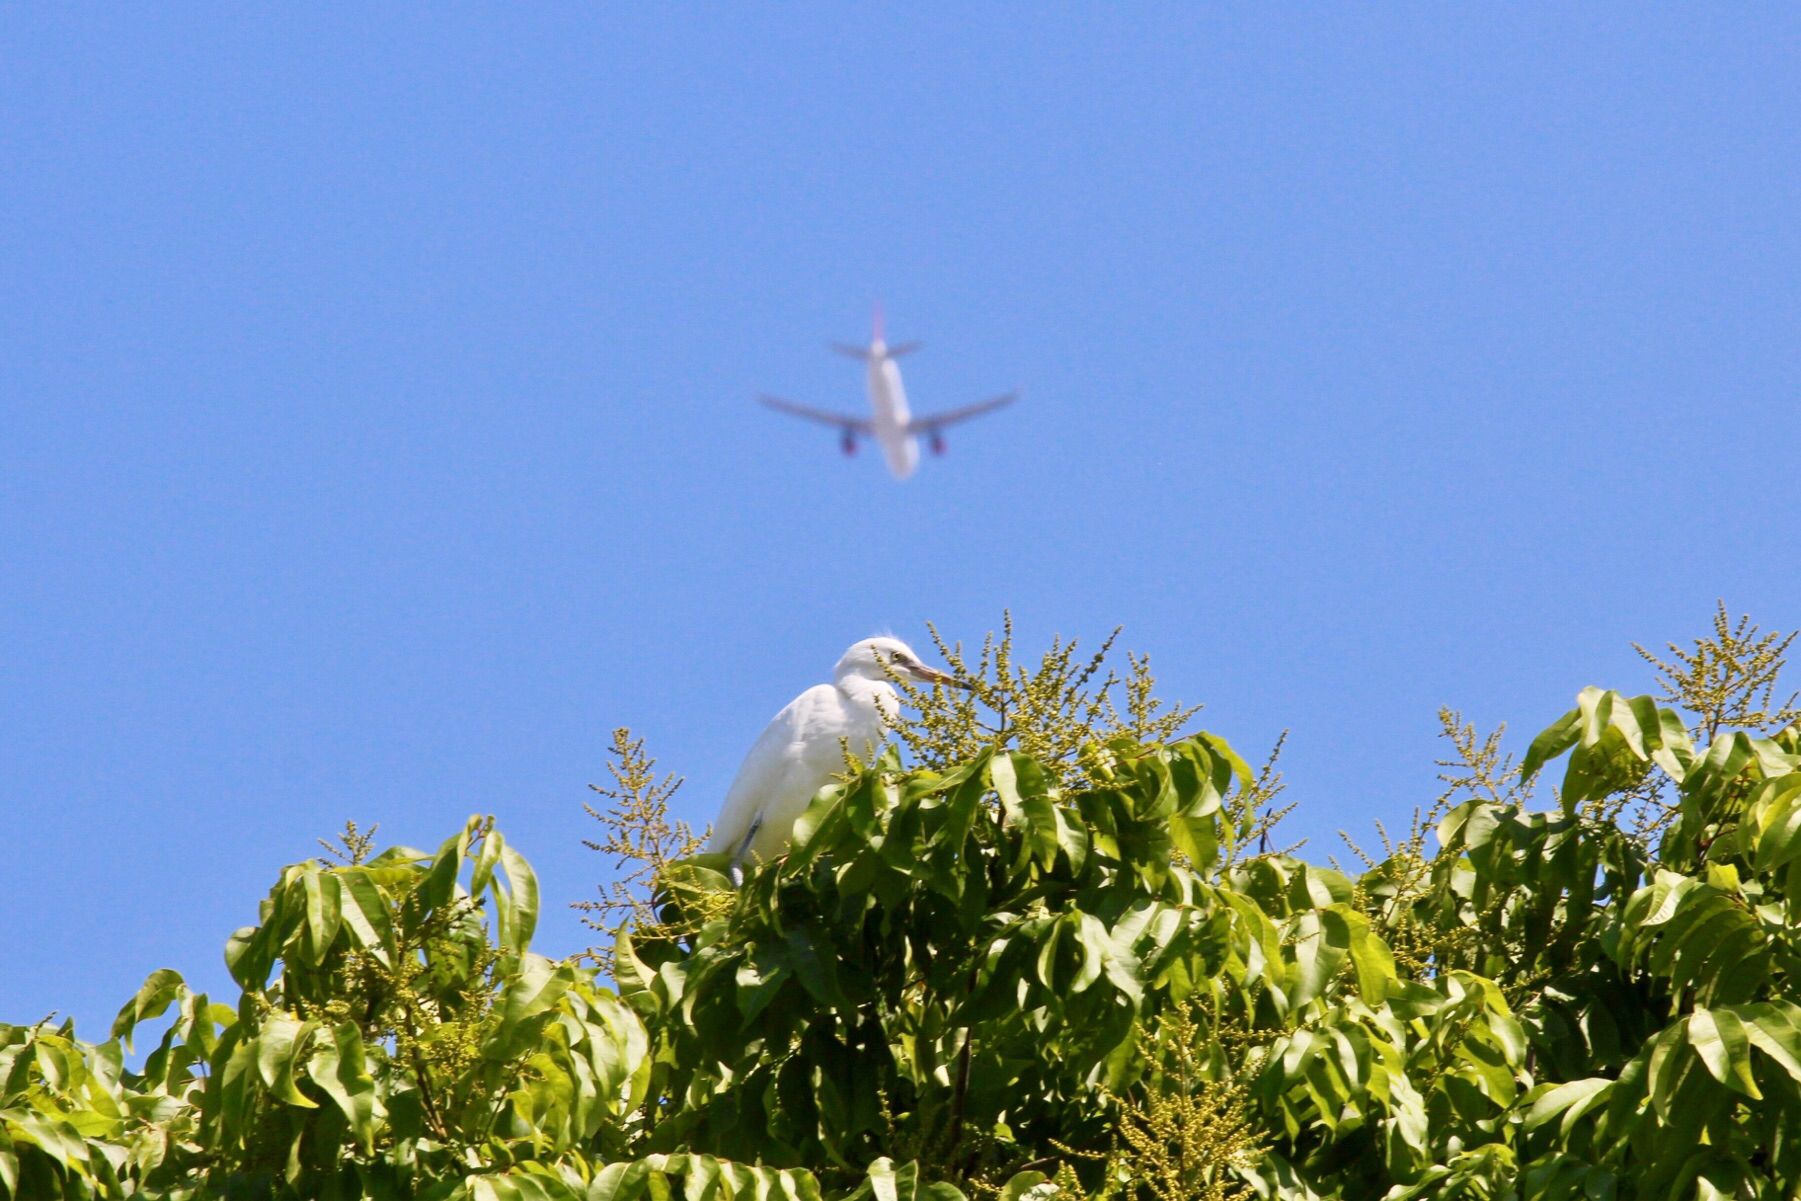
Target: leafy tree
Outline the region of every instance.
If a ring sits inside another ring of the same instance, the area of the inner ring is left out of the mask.
[[[666,937],[675,937],[696,932],[667,926],[658,916],[650,895],[676,862],[699,851],[703,843],[684,822],[670,820],[667,806],[683,782],[669,773],[659,777],[655,761],[645,752],[643,739],[633,739],[628,728],[615,729],[609,766],[613,784],[589,786],[609,803],[602,810],[586,804],[583,809],[603,827],[601,841],[584,840],[584,846],[613,858],[615,875],[599,898],[575,902],[587,925],[612,937],[622,930],[661,928]],[[590,949],[587,955],[609,977],[613,971],[613,956],[611,942]]]
[[[1778,682],[1788,641],[1721,612],[1710,634],[1667,664],[1661,698],[1588,689],[1518,760],[1449,711],[1445,794],[1352,871],[1267,850],[1280,775],[1254,771],[1216,734],[1184,731],[1194,711],[1153,706],[1148,666],[1134,659],[1124,681],[1064,643],[1022,668],[1006,634],[971,663],[943,648],[980,686],[970,698],[912,692],[919,713],[874,764],[855,764],[798,820],[794,850],[732,885],[666,812],[673,784],[622,731],[599,848],[642,871],[589,916],[612,933],[610,977],[529,951],[539,900],[530,869],[487,820],[474,820],[434,853],[375,845],[352,826],[336,859],[290,866],[226,954],[240,995],[234,1007],[192,993],[173,971],[153,974],[101,1044],[81,1042],[67,1024],[0,1027],[0,1198],[379,1197],[822,1201],[1307,1198],[1789,1198],[1801,1191],[1801,736]],[[141,1066],[128,1066],[130,1039],[161,1028]]]

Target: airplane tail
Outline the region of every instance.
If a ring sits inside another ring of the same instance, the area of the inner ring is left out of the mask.
[[[838,342],[831,342],[826,345],[835,352],[866,363],[872,358],[869,348]],[[914,341],[899,344],[885,348],[883,357],[887,359],[896,359],[919,349],[923,343]]]
[[[859,346],[835,341],[827,344],[834,352],[867,363],[875,359],[870,350],[876,343],[885,343],[885,324],[883,306],[879,300],[874,303],[872,314],[872,333],[870,346]],[[883,357],[889,359],[899,358],[920,348],[921,342],[914,341],[884,347]]]

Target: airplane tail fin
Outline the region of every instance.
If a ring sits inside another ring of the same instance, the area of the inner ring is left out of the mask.
[[[869,347],[854,345],[835,341],[828,343],[829,348],[837,353],[866,363],[872,361],[871,348],[877,343],[885,343],[885,327],[884,314],[881,302],[877,301],[874,306],[872,316],[872,341]],[[920,348],[921,343],[913,341],[885,347],[882,357],[889,359],[899,358]]]

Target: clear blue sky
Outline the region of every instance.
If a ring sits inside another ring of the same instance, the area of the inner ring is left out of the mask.
[[[625,6],[263,9],[122,4],[12,7],[0,32],[0,265],[8,311],[0,326],[0,1020],[70,1012],[92,1037],[153,968],[222,987],[221,947],[285,865],[352,816],[396,840],[434,846],[472,812],[493,812],[543,877],[547,953],[587,945],[566,903],[591,894],[606,866],[579,844],[610,728],[629,723],[688,781],[682,813],[702,824],[767,716],[870,631],[979,637],[1010,606],[1026,646],[1125,627],[1174,695],[1208,704],[1202,721],[1256,756],[1286,727],[1294,829],[1320,855],[1431,798],[1437,706],[1513,723],[1517,747],[1587,684],[1648,685],[1628,644],[1697,633],[1717,596],[1775,626],[1801,625],[1796,467],[1801,342],[1801,14],[1787,6],[980,6],[712,8],[648,15]],[[916,404],[950,406],[1019,386],[1022,404],[966,428],[907,485],[751,401],[763,389],[819,404],[859,404],[857,371],[821,343],[863,336],[878,297],[895,335],[927,343],[905,366]]]

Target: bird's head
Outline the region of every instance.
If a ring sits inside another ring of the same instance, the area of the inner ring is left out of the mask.
[[[888,681],[890,671],[905,678],[926,683],[959,687],[963,686],[954,676],[926,665],[912,649],[898,639],[886,635],[860,641],[848,649],[838,663],[835,672],[836,678],[857,677],[874,681]]]

